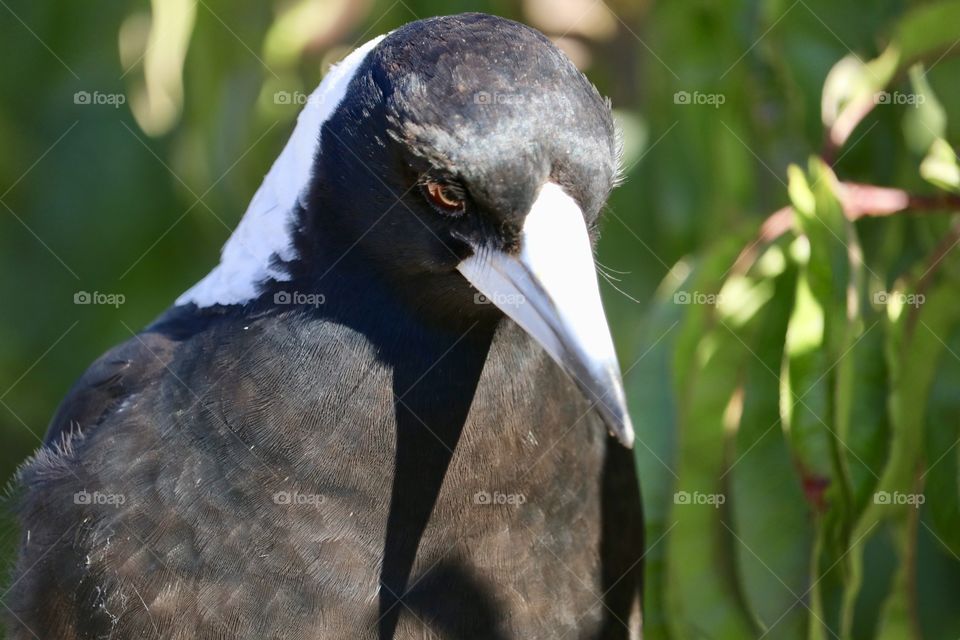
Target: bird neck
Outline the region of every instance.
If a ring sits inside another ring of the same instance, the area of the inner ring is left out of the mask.
[[[267,283],[266,300],[274,300],[270,292],[291,291],[320,294],[324,301],[324,311],[349,324],[384,323],[395,332],[411,333],[426,332],[430,335],[461,335],[475,327],[490,335],[504,315],[493,305],[474,304],[472,288],[456,270],[440,271],[423,270],[418,272],[403,271],[366,251],[363,243],[351,240],[352,236],[329,219],[319,221],[309,220],[297,238],[299,258],[284,265],[291,278],[287,281]],[[302,220],[308,217],[305,212],[301,212]]]

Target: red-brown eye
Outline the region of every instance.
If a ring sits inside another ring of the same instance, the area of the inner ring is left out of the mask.
[[[462,194],[456,187],[438,182],[430,181],[426,181],[423,186],[424,193],[429,201],[442,212],[453,215],[457,215],[463,212],[465,208],[465,200]]]

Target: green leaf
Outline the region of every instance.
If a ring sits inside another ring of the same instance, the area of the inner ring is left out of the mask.
[[[815,512],[816,533],[811,564],[811,620],[808,638],[815,639],[836,635],[852,623],[852,608],[842,604],[851,600],[855,589],[843,597],[848,576],[857,570],[847,552],[855,513],[850,461],[859,458],[849,445],[858,374],[852,353],[863,334],[862,312],[864,293],[861,252],[854,228],[846,218],[835,191],[838,182],[829,168],[816,158],[810,163],[809,178],[796,167],[791,167],[789,189],[795,214],[795,226],[800,234],[791,252],[799,267],[796,298],[787,330],[781,386],[781,414],[809,501]]]
[[[658,290],[641,340],[633,357],[636,363],[625,375],[625,384],[636,433],[634,453],[641,484],[643,502],[646,551],[644,558],[644,636],[650,640],[665,640],[670,637],[664,600],[667,541],[665,537],[669,528],[669,514],[672,507],[674,490],[677,422],[675,406],[676,402],[670,376],[672,359],[685,307],[674,303],[676,293],[687,288],[694,275],[686,263],[681,263],[670,272]]]
[[[785,367],[781,380],[781,417],[792,444],[793,451],[802,466],[802,471],[809,481],[818,485],[828,485],[832,474],[830,434],[823,428],[828,417],[829,382],[824,374],[828,366],[824,342],[825,313],[823,308],[812,293],[807,276],[803,273],[798,280],[795,300],[785,340]]]
[[[852,341],[847,328],[847,292],[851,276],[848,252],[850,229],[838,201],[832,192],[833,175],[815,160],[811,165],[811,182],[795,167],[791,167],[789,189],[794,208],[796,226],[802,235],[794,242],[793,253],[800,267],[796,291],[796,298],[786,336],[784,366],[781,384],[781,413],[803,473],[807,475],[808,482],[829,487],[841,479],[835,456],[835,418],[832,405],[833,370]]]
[[[936,138],[930,146],[927,155],[921,163],[920,168],[920,174],[924,179],[942,189],[956,193],[960,192],[960,167],[956,153],[950,144],[941,138]]]
[[[907,14],[899,21],[887,47],[879,56],[863,64],[856,56],[847,56],[834,65],[825,80],[821,103],[821,120],[830,132],[830,141],[838,147],[845,143],[853,129],[874,106],[891,100],[891,96],[882,92],[904,67],[918,60],[929,59],[935,64],[948,54],[955,51],[956,35],[955,25],[960,21],[960,2],[954,0],[922,6]],[[931,101],[924,114],[918,116],[935,132],[940,129],[945,117],[937,102]],[[917,153],[923,153],[929,144],[929,136],[916,127],[915,122],[908,124],[908,139],[912,141]],[[921,73],[916,79],[924,85],[918,88],[915,82],[915,91],[921,94],[928,88]],[[910,104],[916,104],[916,100],[906,100]]]
[[[152,0],[152,18],[149,38],[144,52],[143,65],[143,83],[135,91],[131,100],[131,109],[141,129],[149,135],[158,136],[168,132],[176,123],[183,107],[184,96],[183,75],[184,62],[193,33],[198,4],[183,0]]]
[[[886,404],[888,393],[886,362],[884,358],[882,319],[872,318],[869,325],[849,355],[856,373],[854,384],[849,385],[843,393],[849,394],[849,418],[839,431],[838,437],[846,445],[843,452],[851,487],[850,519],[855,521],[872,501],[875,489],[888,454],[889,423]],[[849,637],[853,627],[857,603],[864,577],[864,544],[853,544],[857,540],[850,540],[846,562],[849,571],[846,575],[842,598],[842,637]]]
[[[738,337],[717,320],[713,303],[743,241],[738,239],[737,244],[723,244],[702,266],[682,300],[687,310],[678,339],[674,370],[678,415],[677,486],[671,511],[665,592],[668,621],[672,638],[716,637],[721,638],[754,637],[755,629],[737,594],[737,584],[730,572],[729,528],[724,525],[722,508],[728,498],[722,482],[724,463],[725,415],[738,386],[744,358],[750,357]]]
[[[909,69],[909,75],[913,91],[911,95],[905,96],[905,113],[903,123],[906,140],[915,153],[920,154],[926,153],[933,143],[946,135],[947,118],[946,113],[930,86],[922,65],[916,64]]]
[[[784,339],[795,295],[796,268],[789,268],[773,281],[775,293],[758,315],[751,332],[746,338],[756,356],[747,359],[743,381],[743,410],[735,438],[733,459],[727,472],[731,480],[732,506],[737,570],[747,607],[761,629],[770,637],[790,639],[806,638],[808,613],[803,603],[810,583],[808,566],[813,537],[809,508],[805,501],[802,487],[793,468],[790,453],[780,423],[776,372],[782,359]],[[783,252],[779,244],[769,248],[765,257]]]
[[[872,97],[874,93],[882,87],[877,86],[877,79],[860,57],[852,53],[844,57],[831,68],[824,82],[821,100],[821,118],[825,127],[830,128],[836,123],[844,109],[861,96]]]
[[[928,4],[916,8],[899,21],[891,45],[898,53],[901,59],[908,62],[924,57],[934,56],[953,47],[957,38],[957,26],[960,22],[960,2],[955,0]]]
[[[960,556],[960,464],[960,448],[957,444],[960,439],[960,396],[957,392],[960,387],[960,360],[956,357],[960,335],[954,330],[951,338],[944,336],[944,341],[948,344],[949,354],[943,357],[934,379],[929,401],[925,446],[926,469],[922,477],[925,483],[924,491],[932,525],[938,540],[955,556]]]
[[[960,292],[960,283],[946,280],[925,296],[921,306],[888,305],[888,317],[886,354],[891,376],[891,392],[889,403],[891,426],[890,456],[881,476],[873,502],[869,504],[855,529],[854,538],[861,543],[881,522],[888,521],[899,562],[890,593],[884,605],[879,625],[878,637],[882,640],[920,638],[912,609],[915,566],[913,556],[918,510],[909,498],[915,503],[920,490],[918,479],[925,437],[926,409],[939,359],[945,349],[944,339],[960,319],[960,307],[955,303]],[[901,286],[890,295],[903,300],[908,292]]]

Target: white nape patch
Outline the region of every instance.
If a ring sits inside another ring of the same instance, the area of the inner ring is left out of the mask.
[[[303,200],[309,187],[314,160],[319,150],[321,128],[344,98],[348,85],[369,53],[386,35],[381,35],[355,50],[327,73],[318,87],[308,98],[289,140],[259,187],[240,222],[222,249],[220,263],[206,276],[176,300],[176,305],[195,304],[200,307],[246,303],[256,297],[258,284],[268,280],[288,280],[289,276],[271,264],[275,255],[285,262],[295,258],[291,234],[295,205]]]

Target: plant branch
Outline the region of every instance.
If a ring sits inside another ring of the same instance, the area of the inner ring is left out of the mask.
[[[952,213],[960,210],[960,196],[952,194],[942,194],[934,196],[915,195],[899,189],[852,182],[839,182],[837,194],[847,218],[852,221],[867,217],[884,217],[903,212],[913,213],[936,212]],[[772,242],[788,231],[792,225],[793,207],[786,206],[771,214],[761,226],[760,239],[764,242]]]
[[[839,182],[837,192],[845,215],[851,222],[866,217],[884,217],[904,212],[910,213],[943,212],[953,213],[960,210],[960,196],[952,194],[942,194],[934,196],[915,195],[899,189],[852,182]],[[757,238],[741,252],[734,264],[734,270],[743,271],[753,264],[760,248],[774,242],[788,232],[793,226],[793,208],[788,205],[774,212],[762,223]]]

